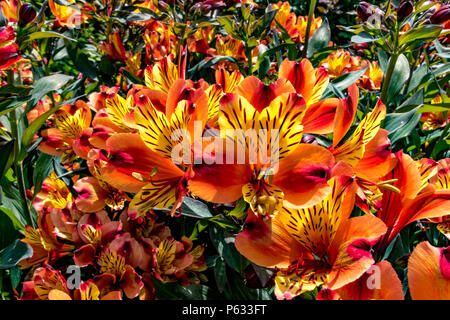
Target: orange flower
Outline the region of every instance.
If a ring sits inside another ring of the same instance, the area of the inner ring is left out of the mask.
[[[351,56],[350,52],[340,49],[330,54],[326,59],[325,59],[319,63],[319,66],[323,66],[329,74],[331,78],[335,78],[340,76],[345,73],[357,70],[361,68],[360,61],[360,57],[355,56]]]
[[[397,166],[381,180],[391,180],[395,179],[392,184],[397,191],[391,188],[382,190],[383,195],[380,207],[376,215],[388,226],[388,230],[378,247],[382,253],[386,249],[389,244],[402,229],[407,225],[412,222],[422,219],[436,218],[446,216],[450,214],[450,190],[446,189],[440,190],[431,184],[426,188],[422,188],[422,181],[419,168],[410,156],[399,151],[395,155],[398,159]]]
[[[422,242],[417,245],[408,260],[408,281],[412,299],[417,300],[450,300],[450,247],[444,248],[439,248],[431,246],[428,242]]]
[[[383,261],[373,265],[371,268],[358,279],[334,291],[327,288],[322,289],[318,294],[316,298],[318,300],[400,300],[404,300],[402,284],[394,269],[388,261]]]
[[[450,120],[450,115],[447,115],[447,119],[445,119],[444,114],[444,112],[424,112],[421,116],[420,121],[423,122],[422,127],[422,129],[427,131],[431,130],[435,130],[439,128],[445,127]],[[442,104],[443,100],[441,96],[436,96],[431,102],[431,104]]]
[[[14,31],[12,27],[0,27],[0,71],[7,68],[21,59],[21,58],[18,52],[19,49],[17,44],[14,42],[15,36]]]
[[[73,8],[79,5],[73,0],[65,1],[73,5],[69,6],[65,6],[58,4],[53,0],[49,0],[49,6],[52,13],[55,16],[57,24],[64,27],[73,28],[79,26],[84,23],[88,20],[88,16],[79,9]]]
[[[304,43],[306,34],[306,30],[308,17],[306,16],[296,16],[294,12],[291,12],[291,7],[289,2],[283,2],[279,1],[278,3],[272,5],[272,9],[279,9],[275,17],[275,19],[288,33],[295,42],[300,43]],[[318,18],[313,17],[310,32],[310,38],[314,33],[321,25],[322,23],[322,18],[318,17]],[[275,21],[272,26],[276,26]]]
[[[92,128],[90,128],[91,118],[92,117],[90,109],[85,102],[79,100],[73,105],[67,105],[60,108],[55,114],[56,128],[45,129],[41,133],[43,139],[38,148],[42,152],[56,156],[62,156],[61,163],[70,163],[74,161],[77,156],[87,160],[87,154],[91,148],[89,142],[89,138],[92,133]]]
[[[353,179],[345,176],[331,178],[329,183],[332,191],[323,201],[311,207],[295,210],[284,207],[273,219],[264,221],[250,212],[244,229],[236,238],[235,244],[240,253],[256,264],[266,267],[276,267],[281,268],[275,279],[275,293],[278,299],[291,299],[303,292],[312,290],[321,284],[333,290],[338,289],[359,278],[375,263],[371,253],[371,248],[385,232],[386,228],[380,220],[373,216],[368,215],[359,217],[349,218],[354,206],[355,186]]]

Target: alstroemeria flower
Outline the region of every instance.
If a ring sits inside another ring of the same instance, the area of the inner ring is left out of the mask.
[[[377,61],[374,61],[370,62],[366,60],[361,63],[362,68],[363,67],[368,64],[368,68],[358,81],[358,85],[364,89],[373,91],[374,90],[380,90],[384,74],[379,66]]]
[[[381,180],[397,180],[391,184],[401,192],[396,192],[385,189],[382,189],[383,195],[377,215],[387,225],[388,230],[377,248],[382,252],[386,249],[389,244],[404,227],[410,223],[422,219],[436,218],[450,215],[450,189],[438,189],[431,184],[426,188],[422,188],[422,181],[419,168],[409,155],[399,151],[395,155],[398,159],[397,166]]]
[[[38,148],[42,152],[56,156],[61,156],[62,163],[71,163],[78,157],[83,159],[87,159],[87,155],[91,147],[89,139],[92,133],[92,128],[90,128],[91,120],[91,110],[85,102],[79,100],[73,105],[62,106],[55,114],[56,128],[45,129],[41,133],[43,139]]]
[[[423,124],[422,125],[422,129],[427,131],[431,130],[435,130],[439,128],[445,127],[450,120],[450,115],[447,115],[447,120],[444,116],[444,112],[425,112],[421,114],[421,116],[420,120]],[[441,96],[437,96],[429,103],[434,104],[442,104],[443,100]]]
[[[345,73],[355,71],[361,68],[361,58],[357,56],[353,56],[347,51],[340,49],[335,52],[331,53],[327,58],[320,62],[319,66],[323,66],[329,74],[331,78],[335,78],[340,76]]]
[[[18,7],[20,7],[21,0],[2,0],[0,3],[1,9],[3,13],[3,14],[8,20],[8,22],[17,22],[19,18],[18,16],[19,12]]]
[[[306,291],[312,290],[319,285],[323,285],[332,290],[338,289],[351,282],[356,280],[370,268],[374,262],[371,252],[371,248],[385,232],[386,228],[382,221],[371,215],[349,218],[354,206],[355,188],[353,177],[339,176],[329,180],[332,191],[323,201],[311,207],[303,209],[291,209],[284,207],[273,219],[264,221],[250,212],[243,231],[236,238],[235,244],[240,253],[256,264],[266,267],[276,267],[281,268],[275,279],[275,293],[278,299],[290,299]]]
[[[0,27],[0,70],[6,69],[13,64],[21,59],[21,57],[18,52],[19,48],[17,44],[14,42],[15,36],[14,31],[12,27]]]
[[[75,290],[73,293],[73,298],[67,293],[63,291],[56,289],[51,290],[48,295],[48,300],[122,300],[122,292],[118,290],[112,291],[106,290],[101,286],[105,284],[103,279],[91,279],[87,281],[83,281],[80,285],[80,288]]]
[[[421,242],[415,248],[408,260],[408,283],[412,299],[417,300],[450,300],[450,247],[444,248],[438,248],[431,245],[427,242]]]
[[[24,294],[22,299],[27,300],[51,300],[52,296],[52,292],[63,292],[66,296],[70,294],[67,284],[66,279],[62,276],[61,271],[52,269],[54,268],[46,266],[47,267],[42,267],[35,270],[33,276],[32,280],[27,282],[26,281],[27,285],[24,284]]]
[[[305,108],[305,103],[302,97],[296,93],[284,93],[271,100],[267,105],[260,103],[257,108],[253,106],[243,97],[236,94],[226,94],[221,101],[221,109],[219,113],[219,124],[222,136],[226,139],[228,146],[224,146],[224,151],[211,155],[214,160],[212,164],[202,164],[194,166],[194,177],[189,181],[190,189],[194,194],[208,201],[219,203],[225,203],[235,201],[243,195],[245,200],[249,202],[259,213],[271,215],[282,203],[282,198],[292,207],[302,207],[314,204],[322,200],[331,190],[326,182],[330,175],[330,171],[334,164],[334,160],[330,152],[323,148],[315,145],[300,144],[302,135],[302,128],[301,123]],[[230,144],[243,152],[243,163],[238,163],[238,158],[234,158],[233,163],[229,163],[228,156]],[[258,134],[267,135],[258,139],[266,139],[267,145],[257,148],[258,142],[250,136],[246,137],[244,133],[252,129]],[[278,164],[278,170],[272,173],[270,169]],[[276,130],[277,134],[273,135],[272,130]],[[236,133],[232,130],[241,130]]]
[[[101,160],[100,150],[92,149],[88,155],[88,167],[92,175],[77,180],[74,186],[75,191],[77,191],[78,195],[75,199],[75,204],[80,211],[87,212],[95,212],[103,209],[106,205],[114,211],[117,211],[123,209],[125,201],[130,200],[128,196],[122,191],[115,189],[105,181],[101,174],[101,169],[105,162]]]
[[[394,269],[388,261],[383,261],[373,265],[369,270],[356,280],[334,291],[327,288],[322,289],[318,294],[316,298],[318,300],[404,300],[402,284]]]
[[[33,202],[33,207],[36,211],[41,212],[49,212],[52,208],[63,209],[71,202],[73,201],[73,197],[66,185],[61,179],[57,179],[57,174],[53,171],[43,182],[41,187],[41,191],[37,194]]]
[[[289,2],[279,2],[271,5],[273,9],[279,9],[275,17],[275,19],[289,34],[294,41],[298,43],[304,43],[306,34],[306,30],[308,18],[307,16],[296,16],[294,12],[291,12],[291,7]],[[311,37],[317,29],[321,26],[322,22],[322,18],[317,18],[313,17],[309,35]],[[274,28],[276,26],[275,21],[273,24]]]
[[[168,56],[162,59],[156,63],[152,66],[148,66],[145,70],[145,85],[150,89],[154,90],[161,91],[167,94],[174,83],[178,79],[184,79],[184,66],[178,66],[173,62],[174,58],[173,54]]]
[[[43,263],[52,263],[56,261],[60,258],[67,255],[71,255],[74,248],[73,245],[60,242],[57,236],[54,232],[55,226],[52,220],[51,214],[48,212],[41,212],[38,217],[38,229],[34,229],[30,226],[26,226],[24,230],[25,238],[21,240],[33,248],[33,256],[19,262],[19,264],[23,269],[39,265]]]
[[[57,24],[64,27],[73,28],[79,26],[84,23],[88,20],[88,16],[79,9],[75,9],[74,6],[78,6],[74,0],[65,1],[73,5],[71,6],[66,6],[58,4],[53,0],[49,0],[49,6],[52,13],[55,16]]]

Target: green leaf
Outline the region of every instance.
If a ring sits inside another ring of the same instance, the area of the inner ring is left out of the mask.
[[[21,97],[27,96],[32,89],[32,87],[24,85],[17,85],[7,84],[0,87],[0,96],[11,96],[9,95],[18,96],[23,96]]]
[[[245,257],[242,257],[235,247],[234,242],[235,236],[229,234],[224,232],[224,230],[214,225],[210,225],[210,237],[213,244],[219,254],[231,268],[235,270],[236,272],[241,273],[244,268],[243,267],[246,261]]]
[[[153,278],[153,282],[158,298],[162,300],[219,300],[220,296],[210,288],[204,285],[199,285],[193,284],[182,286],[176,282],[164,282],[154,279]]]
[[[424,102],[424,90],[422,87],[421,89],[416,91],[412,96],[405,101],[396,109],[396,113],[402,113],[410,111],[418,106],[423,104]]]
[[[414,70],[412,75],[411,80],[408,87],[408,93],[410,92],[419,86],[422,82],[422,81],[427,74],[428,73],[428,69],[426,63],[424,63]]]
[[[438,37],[443,27],[439,25],[433,25],[423,25],[419,27],[410,29],[403,34],[399,39],[399,46],[403,46],[410,43],[420,40],[432,40]]]
[[[213,216],[209,210],[208,206],[202,202],[193,198],[185,197],[181,206],[181,211],[182,215],[183,215],[195,218],[209,218],[213,217]]]
[[[366,66],[358,70],[344,74],[335,79],[332,83],[336,88],[340,90],[344,90],[348,88],[351,84],[355,83],[366,71],[368,67],[369,66]]]
[[[38,79],[36,82],[33,89],[30,93],[31,97],[29,104],[34,107],[43,96],[52,91],[58,90],[67,84],[67,82],[74,77],[62,74],[55,74]]]
[[[0,251],[0,269],[8,269],[13,267],[17,265],[21,261],[27,258],[30,258],[33,254],[33,249],[29,245],[24,243],[17,238],[13,243],[4,249]]]
[[[390,140],[393,145],[400,139],[409,135],[415,128],[420,119],[421,115],[416,113],[417,107],[411,111],[406,113],[400,114],[390,114],[386,116],[386,120],[388,123],[388,125],[384,127],[390,132],[388,136]],[[395,124],[396,125],[395,129],[392,128]],[[387,129],[391,128],[391,130]]]
[[[220,257],[218,257],[215,264],[214,271],[215,280],[220,293],[222,293],[225,287],[227,280],[226,270],[226,266],[224,260]]]
[[[13,268],[11,268],[10,272],[11,284],[13,288],[17,288],[20,283],[21,279],[22,272],[20,268],[17,266]]]
[[[391,101],[397,94],[406,82],[409,76],[410,71],[410,67],[409,62],[405,55],[402,54],[399,56],[393,71],[391,80],[389,84],[388,93],[388,101]]]
[[[229,212],[228,213],[229,216],[235,217],[238,219],[242,219],[247,213],[247,207],[248,207],[247,203],[242,196],[236,203],[236,205],[234,209]]]
[[[400,113],[393,113],[387,114],[384,120],[383,125],[382,127],[387,130],[391,134],[395,133],[398,130],[407,124],[408,122],[414,115],[419,108],[419,105],[412,110],[408,112]]]
[[[97,78],[97,69],[95,65],[89,60],[87,55],[85,54],[83,49],[79,48],[76,43],[73,43],[66,41],[65,46],[70,57],[72,61],[75,65],[77,69],[87,77],[93,79]]]
[[[14,140],[11,140],[6,142],[1,146],[2,154],[0,157],[0,176],[2,176],[7,173],[6,172],[11,166],[13,162],[13,156]]]
[[[16,214],[11,211],[11,210],[7,208],[2,206],[1,208],[0,206],[0,215],[4,215],[8,217],[13,225],[15,230],[24,230],[25,227],[27,223],[24,219],[24,218],[19,215],[21,214]],[[9,199],[5,201],[5,197],[3,200],[6,204],[7,203],[14,200]]]
[[[374,42],[376,39],[370,34],[366,31],[362,31],[356,35],[353,35],[351,38],[351,42],[360,44],[363,43],[367,43]]]
[[[450,103],[443,103],[441,104],[423,104],[419,110],[418,109],[417,113],[432,112],[441,112],[450,111]]]
[[[53,164],[52,159],[54,158],[50,155],[44,153],[40,153],[34,169],[33,175],[34,193],[35,195],[39,193],[41,189],[43,181],[49,176],[53,169]]]
[[[17,97],[13,98],[5,99],[4,100],[0,102],[0,116],[4,115],[14,110],[18,107],[29,101],[30,97]]]
[[[313,56],[316,51],[322,49],[326,47],[328,47],[331,37],[331,32],[329,24],[327,18],[324,18],[324,19],[321,25],[313,34],[309,41],[309,44],[307,52],[307,57],[309,58]]]
[[[380,49],[379,48],[377,53],[378,57],[378,62],[380,69],[384,72],[382,73],[386,74],[388,65],[388,58],[389,60],[388,54],[384,51]]]
[[[30,34],[23,40],[26,42],[40,39],[51,38],[62,38],[69,41],[77,41],[60,33],[59,33],[51,31],[39,31]]]
[[[212,58],[206,58],[201,61],[196,65],[190,69],[188,71],[188,77],[190,77],[201,70],[204,69],[208,68],[220,62],[221,61],[229,61],[234,63],[237,65],[239,65],[238,61],[234,58],[230,56],[216,56]]]

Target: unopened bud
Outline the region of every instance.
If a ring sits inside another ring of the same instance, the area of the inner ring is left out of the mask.
[[[413,10],[413,5],[411,1],[407,0],[403,0],[399,5],[396,11],[397,11],[397,16],[399,20],[402,20],[409,16]]]
[[[450,20],[450,4],[443,6],[433,14],[430,18],[431,23],[436,24],[443,24],[449,20]]]
[[[365,22],[374,12],[373,8],[372,7],[369,3],[363,1],[359,3],[356,9],[356,11],[361,20]]]
[[[29,3],[24,2],[21,6],[19,12],[19,25],[23,26],[33,21],[35,18],[37,14],[36,9]]]

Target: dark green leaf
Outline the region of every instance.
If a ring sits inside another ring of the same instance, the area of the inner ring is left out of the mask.
[[[331,32],[327,18],[324,18],[324,19],[321,25],[313,34],[309,41],[309,44],[307,52],[307,57],[309,58],[313,56],[316,51],[322,49],[326,47],[328,47],[331,37]]]
[[[366,71],[368,67],[369,66],[366,66],[358,70],[344,74],[337,78],[332,82],[335,87],[340,90],[344,90],[348,88],[351,84],[355,83]]]
[[[30,91],[31,99],[29,103],[31,106],[35,106],[40,99],[49,92],[58,90],[68,83],[67,82],[74,77],[62,74],[53,74],[55,75],[48,76],[41,78],[34,84],[34,88]]]
[[[409,60],[402,54],[398,57],[395,67],[393,71],[391,80],[389,84],[388,93],[388,101],[391,101],[397,94],[406,82],[409,76],[410,70]]]
[[[220,293],[222,293],[225,287],[227,280],[226,270],[226,266],[222,258],[218,257],[216,260],[216,263],[214,269],[214,274],[216,282],[218,288]]]
[[[0,269],[8,269],[13,267],[17,265],[21,261],[27,258],[30,258],[33,254],[33,249],[29,245],[24,243],[17,238],[12,244],[0,251]]]
[[[43,181],[49,176],[53,169],[53,160],[52,162],[53,157],[44,153],[40,153],[33,173],[34,193],[35,195],[40,192],[42,185]]]
[[[219,300],[220,296],[210,288],[204,285],[199,285],[193,284],[182,286],[178,283],[174,282],[162,282],[158,280],[154,279],[153,282],[158,298],[164,300]]]
[[[185,197],[181,206],[181,211],[182,215],[183,215],[195,218],[208,218],[213,217],[213,216],[209,210],[207,205],[200,201],[192,198],[186,197]]]

